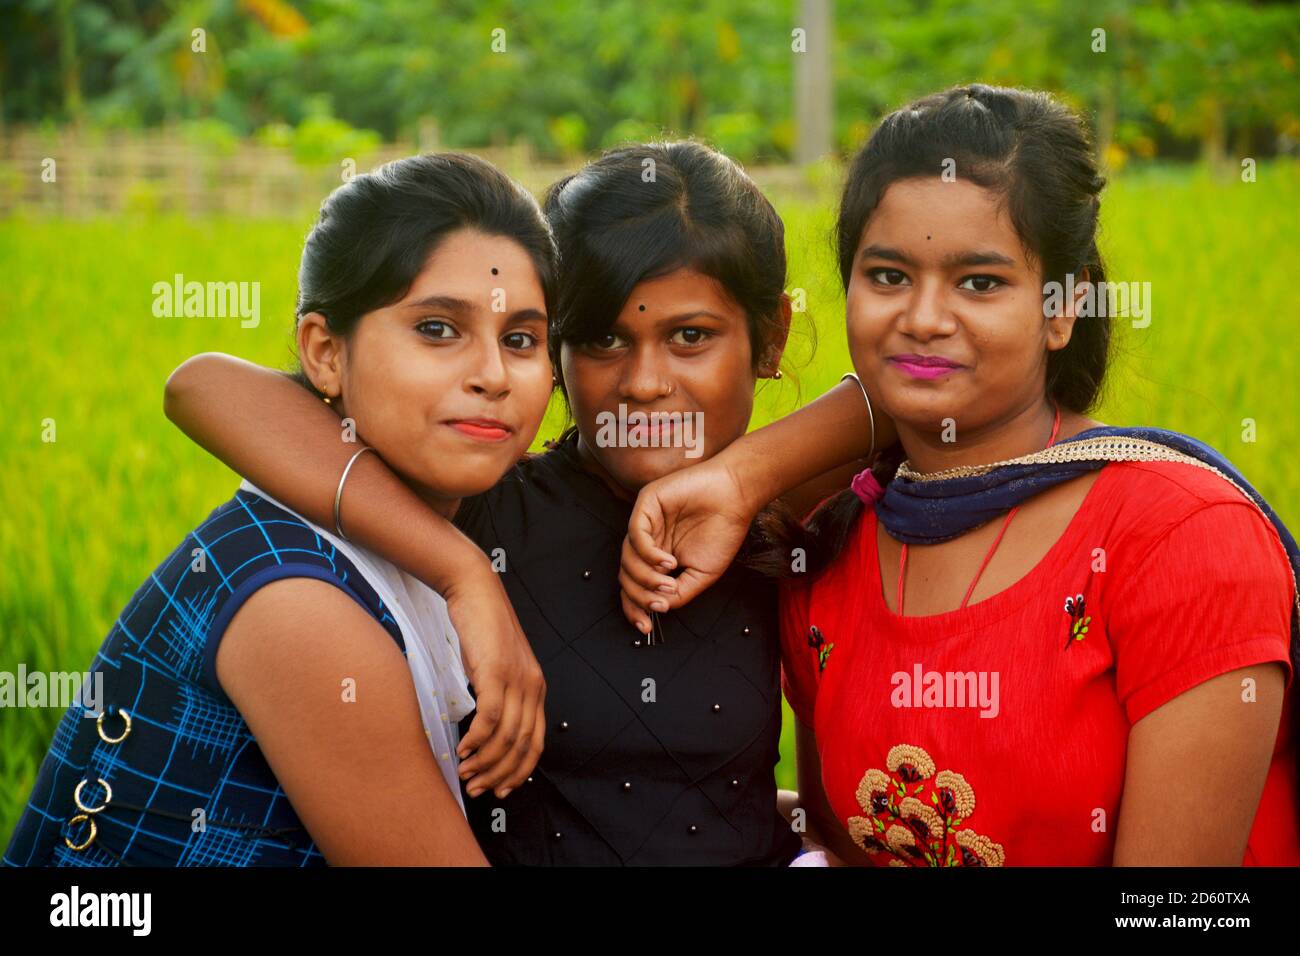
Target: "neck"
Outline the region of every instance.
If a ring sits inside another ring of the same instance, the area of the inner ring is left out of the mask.
[[[636,493],[619,484],[604,468],[586,443],[584,438],[579,434],[577,445],[577,452],[581,463],[585,470],[602,481],[605,486],[619,499],[627,501],[635,501]]]
[[[433,510],[449,521],[453,518],[462,499],[457,497],[453,498],[439,495],[426,488],[410,485],[411,489]]]
[[[943,433],[917,429],[903,422],[896,423],[900,440],[912,468],[917,472],[930,473],[963,466],[981,465],[1014,458],[1041,450],[1047,446],[1054,424],[1055,408],[1045,400],[1039,400],[975,429],[963,432],[958,423],[954,441],[943,441]],[[1058,440],[1065,435],[1064,412],[1062,426]]]
[[[461,499],[438,494],[432,490],[409,479],[405,476],[398,474],[399,478],[426,504],[433,510],[449,521],[453,518],[459,506]],[[348,417],[341,395],[331,403],[331,407],[339,416],[341,420]],[[358,433],[357,437],[364,441],[364,437]]]

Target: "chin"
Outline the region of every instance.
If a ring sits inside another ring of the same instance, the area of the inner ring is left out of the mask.
[[[481,449],[478,453],[468,453],[463,449],[447,450],[446,454],[423,461],[420,475],[411,476],[418,485],[441,498],[463,498],[480,494],[495,486],[520,457],[512,442],[501,446]]]
[[[685,458],[683,447],[624,452],[607,468],[612,477],[622,486],[634,491],[653,481],[703,460],[703,458]]]
[[[897,422],[922,430],[937,430],[943,427],[943,419],[952,418],[960,429],[970,409],[970,403],[940,389],[902,387],[883,394],[881,403],[887,414]]]

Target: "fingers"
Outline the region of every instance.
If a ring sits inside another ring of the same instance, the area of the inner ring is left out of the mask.
[[[500,721],[504,707],[504,685],[498,678],[485,678],[476,683],[476,713],[468,731],[458,746],[457,752],[462,761],[461,768],[463,780],[465,764],[473,755],[492,738]]]
[[[647,591],[656,591],[666,594],[673,594],[677,590],[675,578],[662,572],[645,560],[631,544],[629,536],[624,537],[621,555],[621,567],[631,579]]]
[[[715,572],[706,572],[693,568],[687,568],[682,574],[675,579],[677,587],[677,593],[668,599],[672,608],[678,608],[694,600],[697,596],[715,583],[721,575]]]
[[[649,566],[661,571],[669,571],[676,567],[677,561],[672,554],[660,546],[658,539],[662,534],[664,523],[662,511],[657,499],[638,497],[633,516],[629,523],[627,539],[635,553]]]
[[[643,634],[649,634],[652,626],[649,611],[666,612],[676,605],[677,583],[675,579],[647,564],[631,545],[629,538],[625,537],[622,552],[619,579],[624,616]]]
[[[507,775],[512,766],[503,759],[514,750],[519,738],[519,728],[523,714],[521,686],[515,685],[505,693],[501,717],[491,738],[467,760],[461,766],[459,772],[462,779],[467,780],[466,791],[471,798],[491,788]]]
[[[492,789],[497,799],[502,799],[528,778],[540,756],[544,742],[545,716],[537,693],[529,692],[523,696],[520,708],[519,732],[513,742],[502,741],[506,746],[499,758],[490,763],[493,744],[486,746],[481,762],[474,761],[478,767],[466,784],[467,793],[473,798]],[[503,718],[502,725],[506,724],[510,718]]]
[[[626,573],[620,570],[618,578],[621,589],[621,596],[635,605],[644,613],[648,611],[663,613],[671,609],[672,596],[655,591],[648,591],[630,579]],[[649,632],[643,629],[643,633]]]
[[[528,762],[528,754],[537,748],[540,753],[540,739],[544,737],[544,723],[538,724],[539,717],[545,720],[539,704],[538,694],[530,684],[529,690],[524,694],[519,736],[514,746],[492,771],[499,776],[490,783],[488,775],[484,773],[482,782],[492,788],[496,797],[501,800],[525,780],[535,764]]]
[[[512,773],[495,790],[497,798],[502,799],[519,786],[526,782],[529,776],[533,771],[544,749],[545,731],[545,717],[544,708],[541,701],[536,701],[531,708],[530,732],[526,737],[522,737],[516,749],[517,755]]]
[[[625,618],[637,628],[643,634],[650,634],[652,626],[650,617],[644,608],[638,606],[630,600],[626,592],[621,592],[620,598]]]

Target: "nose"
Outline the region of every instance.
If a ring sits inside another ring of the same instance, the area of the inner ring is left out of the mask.
[[[631,402],[642,404],[650,404],[658,399],[673,394],[672,380],[660,350],[651,345],[643,345],[633,349],[626,360],[619,383],[621,396]]]
[[[956,331],[956,321],[948,307],[946,286],[943,280],[922,280],[914,286],[912,294],[905,298],[897,323],[898,330],[919,342],[927,342],[934,338],[950,335]]]
[[[504,362],[500,345],[493,339],[482,343],[474,355],[472,369],[465,381],[466,389],[477,395],[493,400],[499,400],[509,394],[510,390],[508,371]]]

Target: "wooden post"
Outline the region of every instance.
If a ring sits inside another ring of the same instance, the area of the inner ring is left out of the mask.
[[[802,166],[816,162],[832,150],[834,93],[832,77],[833,27],[831,0],[800,0],[797,27],[805,30],[806,52],[791,52],[795,62],[794,80],[795,94],[794,112],[796,125],[795,162]]]

